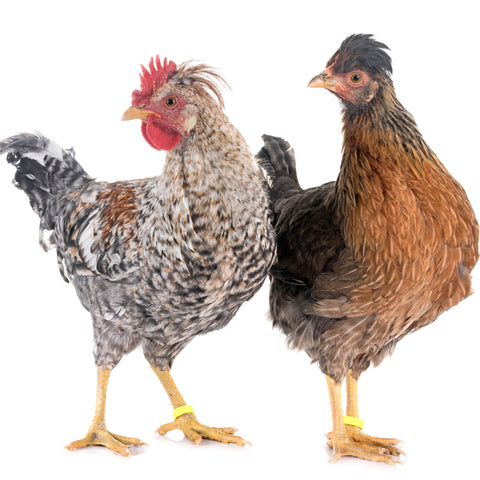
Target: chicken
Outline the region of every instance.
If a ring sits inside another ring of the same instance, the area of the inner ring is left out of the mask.
[[[191,406],[186,404],[170,375],[172,361],[195,336],[224,327],[244,302],[253,296],[263,283],[274,256],[274,237],[265,178],[242,136],[224,114],[220,87],[223,81],[214,70],[202,64],[161,62],[158,56],[150,61],[149,69],[142,67],[141,88],[132,93],[132,107],[125,112],[123,120],[140,119],[143,136],[153,148],[168,151],[162,175],[147,179],[110,183],[94,181],[75,160],[73,150],[64,150],[50,140],[38,134],[20,134],[0,142],[0,153],[8,153],[7,160],[16,167],[15,184],[28,195],[32,208],[40,218],[40,232],[52,232],[40,241],[44,248],[55,247],[61,274],[73,283],[81,303],[92,314],[94,337],[94,357],[97,368],[96,414],[85,438],[67,445],[70,450],[93,445],[102,445],[124,456],[130,455],[129,446],[144,445],[140,440],[110,433],[105,427],[105,405],[109,374],[124,355],[139,346],[166,390],[174,409],[175,421],[158,428],[159,435],[178,428],[197,445],[204,438],[242,446],[249,442],[236,435],[234,428],[211,428],[199,423]]]
[[[358,377],[372,364],[378,365],[404,336],[434,321],[439,315],[471,294],[471,272],[478,259],[478,226],[473,210],[462,187],[449,173],[423,139],[413,118],[397,100],[391,78],[392,68],[386,45],[366,34],[348,36],[328,62],[324,71],[310,81],[309,86],[325,88],[339,97],[342,107],[343,135],[343,152],[340,171],[336,181],[303,191],[298,182],[294,153],[287,142],[279,138],[264,135],[265,144],[257,157],[269,174],[277,242],[277,260],[271,271],[270,310],[274,325],[285,333],[290,346],[305,351],[326,376],[332,409],[333,429],[329,436],[333,461],[345,455],[392,464],[400,462],[399,440],[371,437],[362,432],[363,423],[359,418],[357,388]],[[340,387],[345,378],[346,382],[347,405],[344,419]]]

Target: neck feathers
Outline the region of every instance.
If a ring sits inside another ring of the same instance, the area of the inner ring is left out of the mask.
[[[337,196],[343,204],[354,206],[359,196],[371,195],[369,186],[388,175],[419,180],[426,179],[426,171],[434,170],[449,175],[446,170],[424,140],[413,117],[401,104],[396,97],[392,83],[388,80],[379,91],[375,99],[361,110],[345,107],[343,114],[344,143],[341,169],[337,182]]]

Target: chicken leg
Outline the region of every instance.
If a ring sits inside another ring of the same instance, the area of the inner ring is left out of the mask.
[[[86,436],[82,439],[71,443],[64,448],[70,450],[74,450],[94,445],[106,447],[123,456],[130,456],[129,445],[138,446],[147,445],[146,443],[136,438],[126,437],[110,433],[106,428],[105,421],[105,412],[106,396],[109,377],[111,371],[97,367],[97,374],[96,404],[94,418]]]
[[[240,446],[251,445],[248,441],[239,436],[235,436],[236,428],[218,428],[205,426],[199,422],[190,407],[188,413],[179,414],[173,422],[163,425],[155,431],[158,435],[164,435],[170,431],[177,429],[181,430],[185,435],[197,445],[201,443],[203,438],[224,443],[232,443]],[[152,365],[150,365],[158,377],[170,399],[171,403],[175,410],[181,407],[185,407],[186,403],[181,395],[172,378],[169,371],[164,371]]]
[[[383,447],[369,444],[365,442],[358,442],[350,435],[344,422],[341,394],[341,383],[337,382],[330,377],[326,376],[329,393],[332,413],[333,430],[329,435],[329,447],[334,450],[330,461],[335,461],[344,456],[353,456],[363,459],[391,464],[401,463],[397,457],[389,455],[389,451]],[[351,414],[355,405],[351,403]]]
[[[406,455],[401,449],[397,448],[397,445],[401,444],[401,441],[393,438],[382,438],[374,437],[364,434],[358,426],[350,425],[346,425],[347,433],[351,439],[358,443],[383,448],[391,455],[395,456]],[[351,372],[349,371],[346,378],[347,404],[347,416],[358,418],[359,416],[358,399],[358,380],[352,376]]]

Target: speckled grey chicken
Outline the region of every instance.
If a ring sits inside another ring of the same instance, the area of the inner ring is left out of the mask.
[[[277,261],[271,272],[270,309],[274,324],[284,332],[292,346],[306,351],[327,377],[334,425],[329,444],[333,449],[333,460],[345,455],[389,463],[397,463],[402,452],[396,439],[385,439],[368,436],[361,431],[363,423],[358,417],[357,379],[372,364],[378,365],[404,336],[434,321],[440,314],[471,294],[471,272],[478,259],[478,226],[473,210],[463,189],[452,177],[423,139],[413,118],[397,100],[391,76],[392,68],[386,46],[367,35],[354,35],[347,38],[328,62],[325,70],[311,81],[309,86],[326,88],[340,98],[343,112],[343,156],[338,178],[317,188],[301,189],[297,178],[294,154],[288,143],[279,138],[264,136],[265,145],[258,156],[271,177],[271,191],[277,236]],[[340,386],[345,378],[347,386],[347,416],[343,418]]]
[[[109,374],[125,354],[139,346],[168,393],[174,409],[175,421],[159,428],[160,435],[176,427],[197,444],[204,438],[243,445],[247,442],[234,434],[235,429],[206,427],[198,422],[192,408],[185,404],[169,373],[173,360],[194,337],[225,326],[244,302],[253,296],[265,279],[274,255],[274,235],[271,225],[265,181],[243,138],[225,116],[219,86],[224,81],[209,66],[187,63],[177,66],[172,62],[161,62],[157,56],[141,74],[141,89],[132,93],[132,106],[124,114],[123,120],[141,119],[143,136],[153,148],[168,151],[162,176],[147,179],[110,183],[94,181],[76,161],[72,150],[64,150],[42,135],[18,134],[0,143],[0,153],[8,153],[7,160],[16,167],[15,184],[28,195],[32,207],[40,218],[40,230],[51,232],[41,243],[45,248],[55,247],[62,274],[72,282],[83,305],[92,315],[94,331],[94,356],[97,367],[97,396],[95,416],[86,437],[67,446],[70,450],[92,445],[103,445],[123,455],[129,455],[128,445],[143,445],[141,440],[108,433],[105,424],[105,402]]]

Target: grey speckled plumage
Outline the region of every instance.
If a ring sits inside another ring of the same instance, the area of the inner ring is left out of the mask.
[[[165,87],[182,94],[196,114],[196,126],[167,155],[163,174],[154,178],[112,183],[95,182],[77,163],[72,150],[63,150],[42,135],[20,134],[0,142],[0,153],[8,153],[8,159],[17,169],[15,182],[29,196],[32,207],[40,218],[40,229],[52,232],[49,242],[56,248],[61,269],[73,284],[82,303],[92,316],[94,329],[95,361],[98,366],[112,369],[124,355],[140,345],[151,364],[163,370],[169,369],[176,356],[194,336],[224,327],[245,300],[250,299],[263,283],[274,256],[274,235],[271,225],[265,181],[242,136],[231,124],[219,105],[207,91],[218,92],[212,88],[214,78],[208,83],[209,71],[183,65],[169,79]]]

